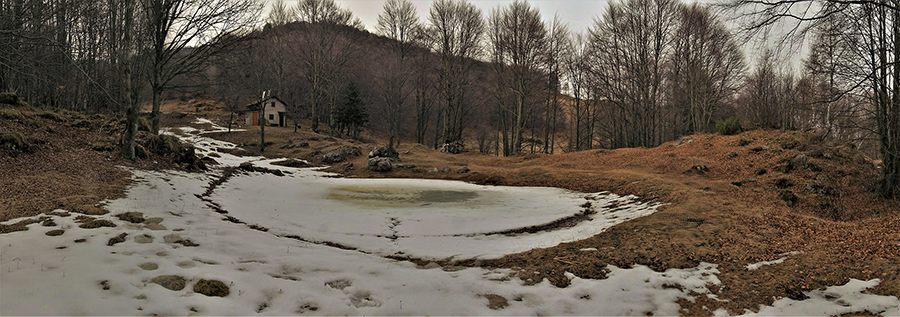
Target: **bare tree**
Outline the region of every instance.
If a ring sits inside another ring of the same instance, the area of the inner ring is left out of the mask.
[[[547,95],[545,115],[544,144],[543,152],[549,154],[553,154],[556,142],[556,136],[558,120],[559,101],[559,97],[561,90],[561,78],[564,72],[564,58],[568,53],[570,34],[567,26],[559,20],[559,16],[557,14],[549,27],[549,33],[545,55],[545,64],[547,75]]]
[[[665,98],[664,81],[666,77],[666,66],[673,53],[674,29],[677,25],[680,4],[673,0],[628,0],[623,3],[611,3],[603,15],[595,24],[591,31],[591,54],[594,78],[598,80],[594,91],[599,93],[598,97],[620,109],[620,122],[625,123],[612,139],[612,146],[617,147],[655,146],[660,143],[658,125]]]
[[[416,121],[415,128],[416,142],[424,145],[426,142],[426,136],[429,124],[432,117],[432,110],[437,96],[437,92],[432,64],[434,58],[430,51],[423,48],[431,47],[430,39],[424,26],[419,25],[414,33],[414,42],[417,47],[414,51],[412,64],[415,75],[413,79],[413,89]]]
[[[682,8],[680,25],[676,32],[674,47],[672,77],[671,81],[673,112],[673,137],[685,134],[708,132],[712,126],[713,116],[717,109],[738,90],[745,66],[742,51],[725,26],[710,11],[707,7],[695,3]]]
[[[474,58],[480,56],[482,49],[480,41],[484,32],[484,23],[480,10],[464,0],[437,0],[432,5],[428,18],[431,41],[441,60],[438,71],[440,90],[443,98],[442,102],[443,138],[446,143],[461,141],[466,117],[470,110],[466,100],[467,88],[471,83],[469,77]]]
[[[295,21],[297,14],[293,11],[296,9],[289,8],[285,5],[284,0],[275,0],[272,5],[271,9],[266,20],[267,23],[273,26],[277,26],[287,24]]]
[[[408,60],[415,48],[414,43],[416,30],[420,28],[414,5],[408,0],[388,0],[383,6],[384,11],[378,15],[378,24],[376,28],[379,34],[393,40],[389,58],[383,73],[381,92],[381,97],[385,105],[382,115],[388,124],[388,139],[387,148],[392,149],[400,136],[400,128],[406,113],[405,105],[410,93],[406,85],[411,77]]]
[[[507,7],[492,11],[489,29],[491,34],[494,62],[506,65],[505,69],[509,73],[508,80],[501,89],[509,89],[514,99],[513,120],[511,134],[513,138],[510,145],[504,147],[510,149],[512,155],[522,151],[523,135],[528,110],[526,106],[530,97],[535,97],[531,85],[540,78],[538,71],[542,68],[545,56],[547,44],[547,32],[546,27],[540,18],[539,10],[530,6],[527,2],[516,0]]]
[[[305,26],[306,30],[302,40],[297,45],[297,56],[300,61],[301,75],[307,82],[308,89],[307,102],[310,108],[310,114],[312,121],[312,130],[318,134],[320,120],[327,114],[333,126],[333,111],[343,86],[337,85],[337,81],[353,53],[355,46],[345,35],[348,27],[361,28],[362,26],[349,10],[338,7],[333,0],[302,0],[298,3],[296,11],[300,22],[306,22]],[[322,108],[324,103],[328,103],[332,106],[329,112],[325,113]]]
[[[173,89],[173,80],[182,75],[197,75],[209,58],[226,50],[235,43],[244,39],[241,34],[256,25],[262,4],[255,0],[140,0],[142,7],[142,17],[144,25],[150,30],[149,38],[150,46],[149,70],[148,75],[153,97],[151,119],[151,123],[154,134],[159,131],[160,108],[165,90]]]
[[[325,24],[344,25],[350,26],[359,29],[364,29],[364,26],[358,18],[354,17],[352,13],[349,9],[341,8],[332,0],[299,0],[293,12],[297,15],[299,21],[315,24],[321,23]]]

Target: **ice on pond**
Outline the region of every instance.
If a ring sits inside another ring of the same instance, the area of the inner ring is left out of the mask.
[[[328,197],[330,199],[351,202],[373,207],[405,207],[426,206],[432,204],[441,204],[462,203],[471,202],[484,194],[477,191],[447,190],[409,187],[366,186],[354,185],[348,185],[346,186],[334,187]]]

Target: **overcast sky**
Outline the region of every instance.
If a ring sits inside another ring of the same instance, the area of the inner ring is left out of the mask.
[[[554,15],[558,15],[563,23],[567,24],[570,30],[574,33],[584,32],[592,26],[595,18],[602,14],[609,0],[527,0],[530,5],[538,7],[543,17],[544,21],[550,23],[553,19]],[[355,16],[361,20],[368,30],[374,33],[374,28],[377,23],[377,15],[383,11],[384,0],[335,0],[340,6],[351,10]],[[491,10],[500,6],[506,6],[514,0],[467,0],[482,10],[482,14],[487,17]],[[425,23],[433,0],[411,0],[417,8],[421,22]],[[756,59],[755,54],[761,49],[756,45],[744,45],[744,49],[749,64],[754,64]],[[799,65],[801,57],[805,55],[806,47],[799,53],[795,53],[788,57],[790,63],[796,69]],[[289,7],[294,7],[299,0],[285,0],[285,4]],[[682,0],[686,2],[696,1],[704,3],[713,3],[719,0]]]

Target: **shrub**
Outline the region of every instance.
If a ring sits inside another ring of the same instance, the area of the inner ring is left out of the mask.
[[[148,121],[145,117],[139,117],[138,122],[138,131],[142,131],[151,132],[151,126]]]
[[[29,105],[25,101],[20,98],[16,93],[10,92],[4,92],[0,94],[0,104],[6,104],[11,105],[17,107],[26,107]]]
[[[25,119],[23,115],[20,110],[12,108],[0,108],[0,118],[2,118],[10,120],[21,121]]]
[[[739,122],[739,118],[735,117],[731,117],[724,120],[716,120],[716,128],[717,132],[723,135],[735,135],[741,131],[741,127]]]
[[[45,111],[38,113],[38,116],[55,122],[62,122],[66,120],[59,114],[55,112],[49,111]]]

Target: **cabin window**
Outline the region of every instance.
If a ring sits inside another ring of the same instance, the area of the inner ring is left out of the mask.
[[[269,114],[269,120],[274,120],[274,114]]]
[[[275,107],[275,102],[271,102],[270,107]]]

